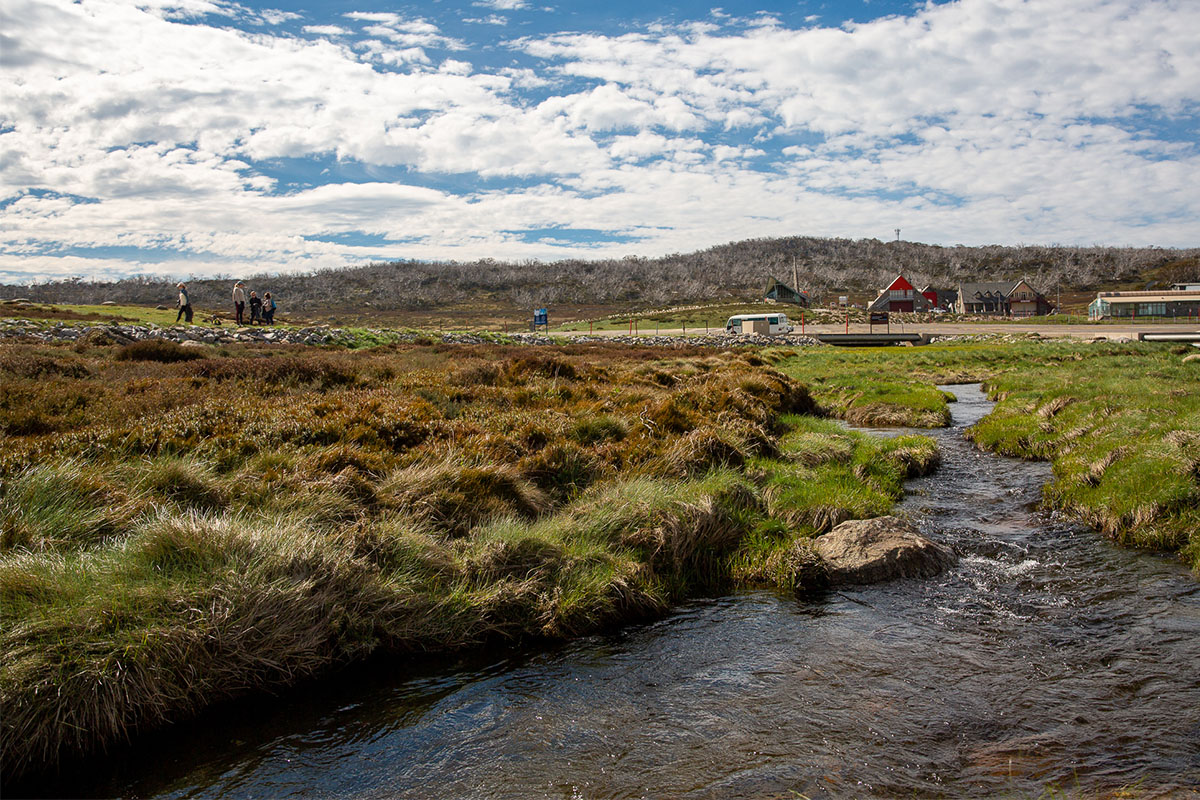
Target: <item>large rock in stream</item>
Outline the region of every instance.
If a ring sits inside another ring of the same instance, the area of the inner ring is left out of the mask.
[[[872,519],[848,521],[840,524],[830,532],[817,538],[814,544],[817,553],[825,564],[831,584],[866,584],[901,578],[928,578],[936,575],[958,562],[954,551],[921,535],[909,521],[893,516],[886,516]]]

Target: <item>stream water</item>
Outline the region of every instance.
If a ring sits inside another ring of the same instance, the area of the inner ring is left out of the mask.
[[[899,510],[915,517],[928,536],[952,545],[963,555],[959,565],[939,578],[845,589],[806,601],[759,591],[694,602],[658,622],[506,659],[442,662],[399,674],[378,666],[266,703],[224,708],[141,755],[111,766],[101,784],[73,791],[130,797],[745,798],[945,796],[1093,796],[1132,786],[1136,797],[1200,797],[1200,583],[1174,560],[1116,548],[1094,533],[1035,509],[1050,467],[981,453],[962,438],[962,430],[991,410],[977,386],[955,386],[954,426],[934,433],[943,451],[943,467],[933,476],[913,481]]]

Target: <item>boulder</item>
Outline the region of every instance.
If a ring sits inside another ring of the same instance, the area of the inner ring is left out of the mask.
[[[180,347],[195,348],[206,348],[207,346],[204,342],[193,340],[188,339],[180,342]]]
[[[922,536],[910,522],[892,515],[872,519],[847,521],[815,540],[816,552],[825,564],[830,581],[834,584],[872,583],[899,578],[927,578],[938,574],[958,561],[953,550]]]
[[[1191,354],[1186,356],[1181,360],[1184,362],[1200,362],[1200,353],[1195,354]]]

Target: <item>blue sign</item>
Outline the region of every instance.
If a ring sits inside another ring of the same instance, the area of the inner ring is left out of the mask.
[[[548,325],[548,310],[544,308],[534,310],[534,314],[533,325]]]

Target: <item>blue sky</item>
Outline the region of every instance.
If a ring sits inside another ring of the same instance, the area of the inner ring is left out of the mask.
[[[737,239],[786,235],[892,238],[944,244],[1029,243],[1196,246],[1200,240],[1200,4],[1192,0],[993,0],[754,3],[557,3],[528,0],[275,2],[265,5],[219,0],[5,0],[0,21],[0,281],[305,270],[387,259],[552,259],[681,253]]]

